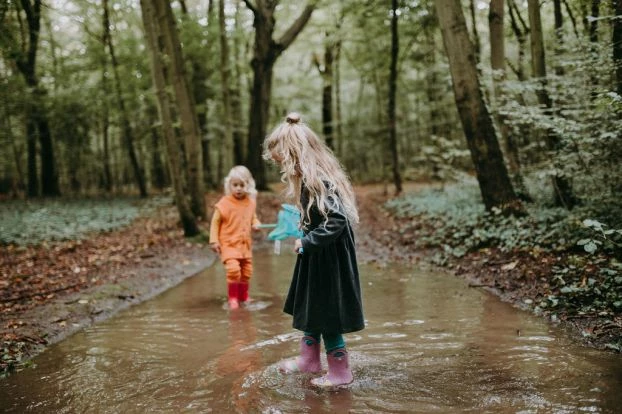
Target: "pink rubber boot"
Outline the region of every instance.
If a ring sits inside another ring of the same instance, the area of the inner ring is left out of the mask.
[[[300,346],[300,356],[285,360],[279,363],[279,371],[285,374],[298,373],[316,373],[322,370],[320,358],[320,343],[314,338],[309,336],[305,336],[301,339]]]
[[[239,286],[238,288],[239,283],[233,282],[235,283],[228,283],[228,300],[229,308],[232,309],[238,309],[239,307],[238,294]]]
[[[344,348],[339,348],[327,354],[328,369],[328,373],[322,377],[311,380],[311,383],[316,386],[322,388],[331,388],[348,385],[353,381],[353,376],[349,364],[348,352]]]
[[[241,302],[241,303],[250,301],[249,294],[249,283],[240,282],[239,284],[238,282],[238,293],[237,297],[239,302]]]

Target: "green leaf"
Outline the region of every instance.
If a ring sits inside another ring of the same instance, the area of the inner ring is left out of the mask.
[[[592,241],[589,242],[583,246],[585,251],[588,253],[592,254],[593,253],[597,250],[597,244]]]

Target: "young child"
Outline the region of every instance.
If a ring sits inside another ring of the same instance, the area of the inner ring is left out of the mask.
[[[293,199],[301,213],[301,227],[305,236],[295,241],[294,248],[299,253],[283,312],[293,315],[293,327],[305,332],[300,344],[300,356],[280,362],[279,368],[282,373],[305,372],[316,373],[321,371],[320,354],[320,342],[323,337],[328,364],[328,374],[311,380],[315,386],[326,388],[347,385],[353,381],[344,339],[342,334],[362,330],[364,325],[359,277],[355,252],[354,234],[351,225],[358,222],[358,214],[353,190],[350,182],[338,161],[327,147],[308,126],[302,123],[297,113],[292,113],[264,141],[264,158],[275,162],[281,166],[282,179],[287,185],[287,196]]]
[[[253,273],[252,260],[252,248],[251,229],[258,230],[260,223],[256,215],[256,195],[255,182],[249,170],[243,166],[234,166],[224,180],[225,195],[216,204],[210,227],[210,236],[209,241],[211,249],[218,253],[226,271],[228,288],[228,302],[230,309],[237,309],[240,303],[246,303],[249,299],[249,281]]]

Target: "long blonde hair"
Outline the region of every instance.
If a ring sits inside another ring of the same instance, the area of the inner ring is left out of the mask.
[[[303,185],[309,192],[309,202],[304,215],[303,224],[309,224],[311,207],[315,204],[322,215],[327,219],[330,206],[334,206],[336,200],[340,200],[344,212],[350,223],[358,223],[359,219],[353,188],[343,168],[331,151],[305,123],[301,122],[300,114],[290,113],[286,118],[265,140],[263,146],[264,150],[263,155],[264,159],[277,162],[281,167],[281,181],[287,184],[286,196],[292,200],[302,213],[300,198]]]
[[[224,190],[226,195],[231,195],[231,179],[238,179],[244,183],[246,192],[251,198],[255,198],[257,194],[256,185],[251,173],[246,166],[239,165],[233,167],[225,178],[224,181]]]

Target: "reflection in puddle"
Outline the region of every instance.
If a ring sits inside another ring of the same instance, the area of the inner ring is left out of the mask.
[[[282,376],[277,369],[278,360],[296,354],[300,334],[291,328],[291,318],[281,311],[295,257],[291,254],[273,255],[267,250],[255,254],[255,276],[250,288],[254,301],[236,312],[225,309],[225,276],[219,265],[212,267],[162,295],[73,336],[47,350],[33,361],[35,366],[0,382],[0,397],[3,412],[237,412],[241,413],[444,412],[613,412],[622,405],[622,360],[616,355],[583,348],[571,343],[561,332],[479,290],[469,289],[463,281],[448,275],[396,266],[379,270],[370,266],[361,266],[367,329],[346,336],[356,381],[346,389],[330,392],[315,390],[310,384],[311,375]]]

